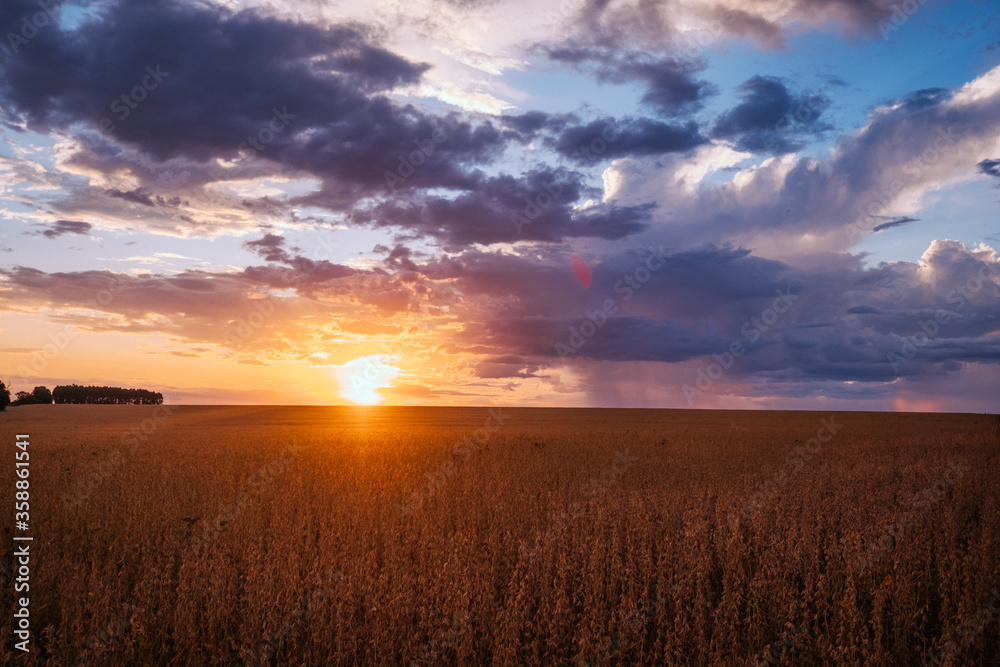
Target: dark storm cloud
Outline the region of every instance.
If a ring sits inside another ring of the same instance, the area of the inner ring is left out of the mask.
[[[460,265],[441,266],[447,276],[460,277],[464,292],[471,296],[480,293],[492,295],[499,289],[517,293],[518,299],[511,311],[494,314],[467,329],[468,336],[479,344],[495,345],[497,352],[559,359],[556,343],[567,344],[571,327],[579,328],[588,318],[588,313],[601,311],[608,299],[616,306],[576,356],[596,360],[653,360],[676,362],[711,353],[728,345],[731,333],[720,325],[720,315],[739,335],[739,323],[760,312],[762,305],[774,300],[777,288],[799,290],[795,273],[782,263],[751,256],[748,250],[712,246],[695,250],[671,253],[659,248],[640,249],[605,257],[593,267],[591,290],[584,293],[566,266],[540,266],[512,258],[471,254],[463,257]],[[636,271],[644,281],[636,288]]]
[[[679,362],[710,354],[726,347],[729,342],[720,336],[713,337],[693,327],[687,327],[676,321],[652,321],[644,318],[620,315],[596,331],[585,343],[575,358],[606,361],[644,361]],[[560,344],[569,349],[572,345],[573,332],[586,323],[586,317],[563,320],[538,316],[531,318],[503,318],[491,320],[482,327],[475,325],[468,331],[477,335],[483,335],[488,331],[502,337],[514,349],[537,358],[548,358],[551,364],[558,359],[556,344]]]
[[[57,220],[55,224],[44,230],[36,233],[51,239],[54,239],[62,235],[67,234],[89,235],[92,225],[81,221]]]
[[[608,160],[629,156],[652,156],[684,152],[708,142],[694,121],[671,122],[645,117],[603,118],[583,122],[577,114],[548,114],[536,111],[518,115],[502,116],[500,122],[506,128],[505,135],[521,144],[540,139],[558,154],[585,165],[591,165]]]
[[[653,205],[619,207],[599,205],[575,211],[573,205],[588,196],[599,197],[598,193],[585,188],[579,174],[565,170],[539,169],[516,178],[510,175],[482,178],[474,189],[448,197],[425,197],[412,201],[394,200],[354,213],[353,218],[358,223],[388,227],[399,226],[425,237],[438,239],[448,248],[456,249],[471,244],[511,243],[520,240],[553,242],[575,237],[591,237],[607,239],[619,239],[646,229]]]
[[[112,3],[70,31],[48,26],[0,62],[0,102],[8,113],[39,132],[65,130],[76,122],[97,129],[106,117],[106,136],[141,149],[161,161],[179,157],[196,163],[251,154],[287,169],[307,172],[323,178],[323,189],[309,201],[333,208],[347,208],[361,197],[386,193],[386,171],[396,170],[399,160],[429,141],[436,149],[424,158],[419,171],[399,187],[469,187],[463,165],[492,160],[505,145],[500,130],[487,122],[475,125],[457,115],[438,117],[393,102],[384,95],[397,87],[418,82],[428,66],[408,61],[375,44],[365,28],[353,25],[322,28],[244,12],[234,14],[207,6],[157,0]],[[13,0],[0,7],[0,33],[17,32],[24,14],[38,10],[29,0]],[[435,145],[430,139],[434,135],[447,137]]]
[[[552,147],[559,154],[585,164],[629,156],[649,156],[685,152],[707,142],[694,122],[676,124],[645,118],[626,118],[621,120],[611,119],[596,120],[586,124],[569,126],[551,140]]]
[[[96,123],[101,117],[112,116],[111,103],[146,80],[153,87],[126,118],[116,124],[115,135],[141,144],[154,154],[165,155],[219,148],[255,129],[254,113],[268,113],[274,105],[293,107],[292,113],[318,113],[317,106],[343,113],[365,103],[361,91],[388,89],[418,80],[426,66],[413,64],[371,45],[359,28],[339,27],[328,30],[244,13],[234,15],[214,12],[202,7],[163,0],[112,3],[97,19],[87,21],[72,31],[42,30],[13,57],[4,60],[3,98],[35,128],[61,127],[76,121]],[[18,18],[37,7],[24,0],[11,0],[0,14],[4,33],[15,29]],[[147,75],[146,65],[159,74],[161,81]]]
[[[457,280],[472,304],[479,294],[493,306],[472,319],[459,339],[470,349],[555,365],[610,361],[711,362],[738,341],[744,351],[726,380],[781,378],[783,383],[836,382],[889,382],[900,377],[926,381],[957,369],[956,362],[1000,363],[1000,346],[994,334],[1000,329],[1000,266],[987,251],[972,251],[953,241],[938,241],[927,251],[920,265],[902,262],[867,269],[861,257],[834,255],[818,257],[804,269],[754,256],[744,249],[706,247],[701,250],[662,254],[663,265],[651,271],[639,289],[628,288],[622,277],[635,273],[655,252],[641,251],[606,257],[594,267],[592,288],[584,292],[566,269],[547,262],[542,267],[515,257],[473,253],[437,265],[428,273]],[[560,356],[557,344],[571,347],[570,338],[588,322],[597,323],[572,355]],[[497,307],[496,298],[509,297],[509,307]],[[613,312],[603,309],[607,299],[612,301]]]
[[[795,151],[803,145],[805,137],[815,135],[830,127],[821,121],[821,115],[831,102],[823,95],[794,95],[779,78],[756,75],[738,87],[742,103],[718,117],[712,127],[711,133],[713,137],[732,141],[739,150],[756,153],[786,153]]]

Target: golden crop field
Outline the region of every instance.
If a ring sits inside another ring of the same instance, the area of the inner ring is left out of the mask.
[[[29,665],[1000,665],[1000,429],[996,416],[972,415],[644,410],[102,406],[15,407],[0,415],[9,470],[13,470],[14,433],[30,433],[31,511],[30,609],[34,656],[19,656],[5,640],[0,663]],[[11,523],[3,523],[3,606],[11,609],[15,576]],[[14,476],[9,472],[0,496],[4,508],[14,506]]]

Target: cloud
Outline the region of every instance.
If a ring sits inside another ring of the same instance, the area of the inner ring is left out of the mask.
[[[126,191],[115,189],[108,189],[104,192],[107,196],[120,199],[124,201],[149,207],[177,207],[188,202],[182,202],[180,197],[165,198],[161,196],[152,195],[148,189],[140,187],[132,190]]]
[[[285,242],[284,237],[269,233],[258,239],[244,242],[243,246],[248,249],[257,254],[269,262],[279,262],[286,263],[290,261],[290,257],[284,248]]]
[[[541,368],[540,364],[522,358],[515,355],[505,355],[507,356],[487,358],[475,366],[475,373],[477,377],[484,379],[496,379],[517,378],[521,379],[543,377],[536,372]]]
[[[725,27],[726,32],[736,37],[748,39],[764,50],[780,50],[786,47],[786,33],[788,26],[784,26],[761,14],[757,14],[741,9],[729,8],[724,10],[716,9],[714,14],[719,24]]]
[[[48,238],[53,239],[66,234],[89,235],[92,225],[88,222],[65,220],[57,220],[53,225],[41,232],[36,232],[36,234],[43,235]]]
[[[556,45],[540,45],[535,48],[553,62],[569,64],[579,71],[587,73],[602,83],[624,84],[638,81],[645,89],[641,101],[660,114],[668,117],[692,112],[701,108],[704,99],[716,90],[711,84],[694,77],[697,73],[705,68],[705,61],[700,58],[686,58],[673,55],[654,57],[644,53],[623,53],[621,44],[616,41],[599,43],[568,40]]]
[[[987,159],[979,162],[977,165],[979,172],[991,176],[1000,177],[1000,160],[994,159]]]
[[[799,150],[808,136],[816,137],[830,126],[820,120],[823,112],[830,104],[830,100],[821,95],[794,95],[779,78],[755,75],[737,88],[742,100],[740,104],[719,116],[712,125],[711,136],[732,141],[737,150],[755,153],[781,154]]]
[[[357,305],[352,294],[366,286],[375,294],[391,282],[360,270],[317,262],[311,267],[248,267],[242,272],[183,271],[172,275],[155,274],[135,275],[106,271],[45,272],[21,266],[0,270],[0,285],[14,289],[6,294],[0,307],[6,310],[46,310],[55,320],[95,332],[158,333],[190,342],[242,348],[246,345],[272,350],[284,347],[281,341],[286,332],[307,332],[309,321],[303,317],[324,310],[315,301],[321,295],[329,300],[334,311],[357,315],[375,312],[378,306]],[[260,316],[261,311],[269,314],[247,337],[234,337],[241,321]],[[294,289],[296,296],[282,297],[272,296],[272,290]]]
[[[886,222],[879,224],[872,228],[872,232],[879,232],[883,230],[905,225],[919,220],[916,218],[905,216],[901,216],[893,218],[888,218]]]
[[[533,140],[542,130],[555,131],[562,130],[573,117],[569,115],[550,114],[539,111],[530,111],[519,114],[510,114],[501,116],[499,120],[502,125],[513,132],[512,138],[524,143]]]
[[[786,35],[809,29],[835,30],[849,36],[878,35],[878,23],[891,17],[896,5],[890,0],[762,0],[755,2],[717,2],[677,3],[664,1],[630,0],[612,3],[605,0],[586,0],[575,15],[573,22],[578,33],[600,40],[615,37],[623,42],[637,42],[649,47],[671,41],[680,48],[689,48],[690,32],[707,35],[712,42],[735,37],[749,39],[762,49],[774,50],[784,48]]]

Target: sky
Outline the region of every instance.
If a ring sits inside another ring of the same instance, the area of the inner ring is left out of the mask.
[[[15,391],[72,383],[139,387],[162,392],[167,403],[469,405],[998,412],[1000,398],[1000,6],[991,1],[877,0],[535,1],[420,0],[353,3],[153,0],[117,1],[4,0],[0,15],[0,379]]]

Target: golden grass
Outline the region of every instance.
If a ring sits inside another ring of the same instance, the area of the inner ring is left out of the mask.
[[[1000,624],[990,605],[1000,581],[1000,434],[991,416],[837,413],[842,429],[799,466],[792,465],[827,413],[503,410],[502,424],[480,432],[484,444],[455,445],[488,423],[487,409],[180,407],[135,448],[123,445],[121,435],[151,417],[151,406],[24,406],[0,415],[8,452],[16,431],[31,434],[32,551],[31,606],[33,656],[16,656],[9,638],[0,649],[3,664],[183,665],[252,664],[295,665],[536,665],[602,664],[615,665],[918,665],[943,648],[940,664],[998,664]],[[13,474],[9,473],[0,504],[13,505]],[[10,522],[5,522],[4,563],[11,561]]]

